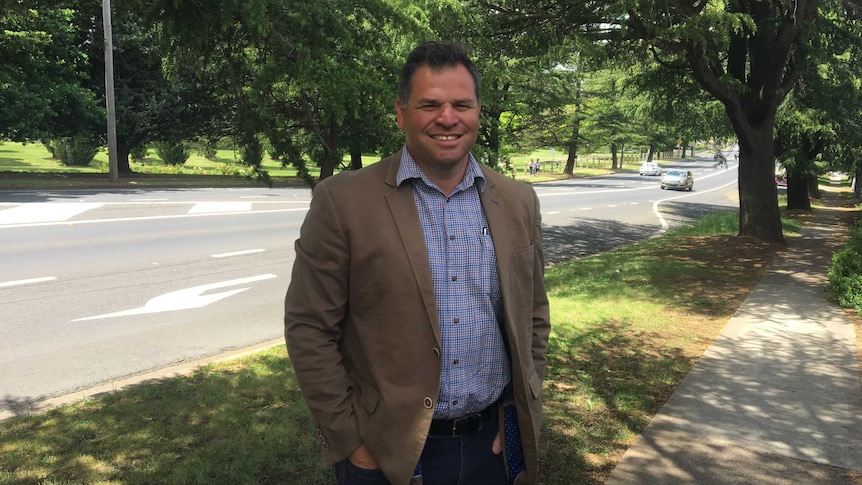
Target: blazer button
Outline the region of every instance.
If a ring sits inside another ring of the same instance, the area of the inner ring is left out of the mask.
[[[430,397],[426,397],[424,400],[424,404],[426,408],[427,409],[431,409],[433,405],[433,402],[431,398]]]
[[[440,350],[437,348],[433,348],[432,351],[435,357],[440,357]]]

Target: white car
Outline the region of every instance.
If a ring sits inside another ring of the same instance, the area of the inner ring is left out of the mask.
[[[639,173],[641,176],[648,175],[661,175],[662,171],[661,166],[654,162],[645,162],[640,166]]]

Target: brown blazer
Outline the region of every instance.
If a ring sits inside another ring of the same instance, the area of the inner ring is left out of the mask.
[[[318,439],[328,465],[344,459],[362,443],[366,446],[392,484],[409,484],[424,446],[440,384],[440,336],[432,277],[424,238],[410,183],[397,188],[395,181],[400,159],[400,152],[366,168],[333,176],[317,185],[297,242],[292,277],[285,301],[285,336],[289,354],[305,399],[317,426]],[[539,429],[542,416],[541,387],[545,369],[545,355],[550,328],[549,309],[544,285],[540,211],[537,196],[529,185],[512,180],[483,166],[487,189],[480,196],[494,244],[502,288],[505,327],[511,349],[514,393],[527,471],[517,483],[536,483]]]

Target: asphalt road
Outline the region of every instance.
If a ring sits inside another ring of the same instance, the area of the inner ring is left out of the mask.
[[[310,200],[309,189],[242,188],[238,189],[0,191],[0,410],[21,409],[27,404],[282,337],[282,303],[294,257],[293,246]],[[545,224],[545,249],[549,264],[595,253],[637,241],[694,220],[713,210],[737,208],[735,162],[726,170],[713,170],[711,158],[695,161],[681,160],[678,164],[694,171],[695,185],[693,192],[672,192],[659,189],[658,178],[628,174],[536,184]]]

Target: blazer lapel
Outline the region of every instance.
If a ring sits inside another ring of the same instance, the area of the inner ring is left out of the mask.
[[[410,185],[406,184],[400,187],[395,185],[395,178],[400,160],[400,151],[390,166],[387,177],[387,184],[393,187],[384,196],[398,231],[399,236],[409,260],[413,274],[419,288],[422,302],[432,326],[435,337],[439,346],[441,341],[432,276],[424,235]]]
[[[511,239],[509,234],[504,201],[498,192],[496,186],[490,177],[486,176],[486,190],[479,195],[489,227],[496,255],[498,269],[502,290],[504,295],[508,294],[510,277],[509,256],[511,252]]]

